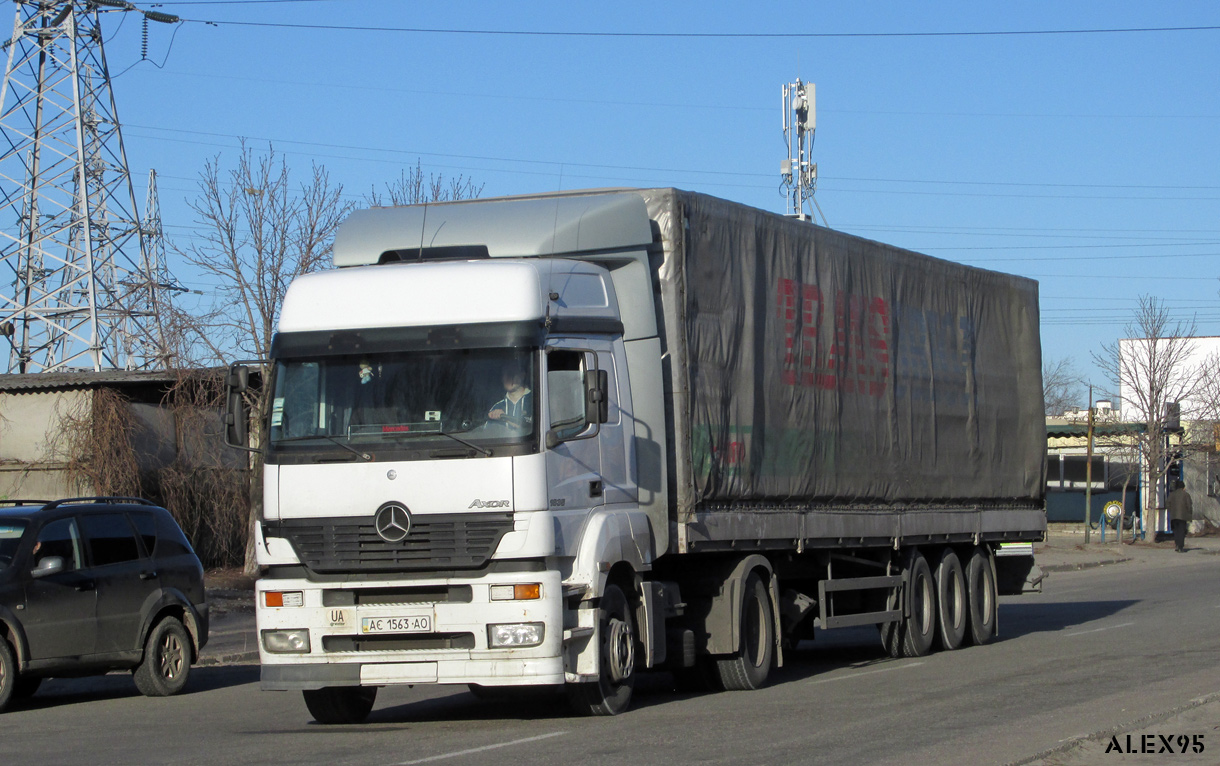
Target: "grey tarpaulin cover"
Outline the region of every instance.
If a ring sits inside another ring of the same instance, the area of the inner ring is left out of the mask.
[[[660,278],[675,427],[675,485],[679,513],[743,503],[886,505],[903,504],[1038,503],[1044,494],[1045,450],[1037,285],[1033,280],[963,266],[711,197],[669,189],[642,190],[664,244]]]

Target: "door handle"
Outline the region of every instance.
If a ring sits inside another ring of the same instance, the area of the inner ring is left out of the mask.
[[[145,580],[145,581],[157,578],[157,571],[147,571],[145,572],[141,572],[139,576],[141,580]]]
[[[603,493],[603,482],[600,480],[593,480],[589,482],[589,493],[591,497],[600,497]]]
[[[95,585],[94,581],[90,580],[85,580],[80,582],[75,586],[75,590],[79,592],[89,591],[94,589]]]

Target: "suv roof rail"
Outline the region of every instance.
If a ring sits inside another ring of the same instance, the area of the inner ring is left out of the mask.
[[[50,502],[50,501],[39,499],[0,499],[0,505],[27,506],[43,506]]]
[[[142,498],[117,496],[92,496],[90,497],[84,497],[66,498],[47,503],[42,510],[49,510],[64,505],[73,504],[96,503],[119,503],[136,504],[157,507],[155,503]]]

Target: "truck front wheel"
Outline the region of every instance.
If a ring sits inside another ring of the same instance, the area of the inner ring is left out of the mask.
[[[362,723],[370,713],[375,702],[377,691],[377,687],[327,687],[322,689],[304,690],[303,695],[307,708],[316,721],[321,724],[355,724]]]
[[[618,715],[629,707],[635,681],[635,652],[636,638],[633,616],[626,597],[617,585],[608,584],[601,598],[599,612],[599,679],[595,682],[574,684],[569,687],[569,699],[575,709],[582,714],[602,716]]]
[[[716,658],[716,669],[720,683],[725,690],[752,690],[760,688],[766,683],[774,657],[775,645],[774,619],[771,601],[767,587],[756,571],[746,577],[741,617],[741,633],[740,646],[736,653],[726,658]]]

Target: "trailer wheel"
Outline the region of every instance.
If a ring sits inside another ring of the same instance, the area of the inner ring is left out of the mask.
[[[902,638],[902,654],[907,657],[918,657],[927,655],[932,649],[936,635],[937,613],[936,588],[930,567],[922,553],[915,551],[910,556],[908,582],[909,616],[903,620],[900,631]]]
[[[995,578],[989,553],[985,547],[977,546],[974,550],[967,565],[966,574],[967,595],[969,608],[970,636],[974,645],[981,645],[991,642],[996,636],[998,600]]]
[[[952,650],[960,647],[964,639],[968,622],[968,613],[965,578],[959,558],[952,549],[946,548],[942,554],[936,570],[937,602],[937,626],[942,648]]]
[[[595,682],[574,684],[568,687],[570,704],[582,715],[612,716],[624,712],[629,706],[635,681],[635,669],[634,665],[636,638],[633,617],[626,597],[617,585],[609,584],[601,598],[599,613],[600,654],[599,661],[599,679]]]
[[[328,687],[303,691],[303,696],[308,710],[318,723],[327,725],[338,724],[358,724],[363,722],[372,710],[377,694],[377,687]]]
[[[755,572],[751,572],[745,582],[741,621],[741,641],[737,652],[726,658],[716,658],[716,670],[721,684],[725,690],[752,690],[760,688],[766,683],[774,657],[775,638],[774,619],[769,592],[762,578]]]

